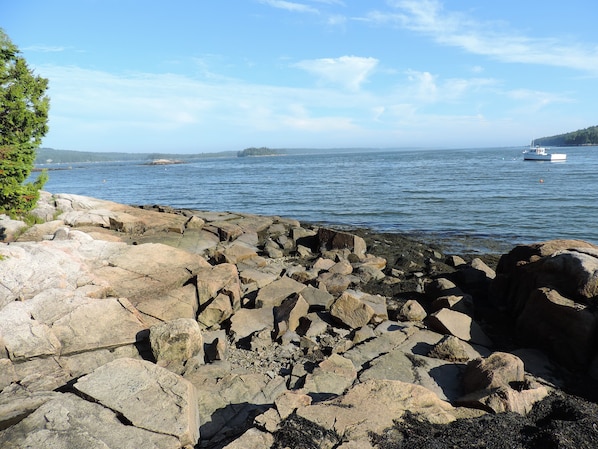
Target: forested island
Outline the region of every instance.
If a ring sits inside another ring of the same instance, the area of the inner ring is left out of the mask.
[[[35,165],[69,163],[106,162],[116,162],[139,161],[147,163],[158,160],[176,160],[182,162],[187,162],[198,159],[221,157],[233,157],[268,156],[288,154],[286,150],[274,149],[264,147],[256,148],[252,147],[239,151],[226,151],[205,153],[187,154],[159,153],[136,153],[114,152],[89,152],[85,151],[63,150],[44,147],[37,149]],[[306,150],[294,150],[300,153]]]
[[[235,157],[236,151],[229,151],[208,153],[190,154],[154,153],[135,153],[113,152],[93,152],[66,150],[62,150],[50,148],[40,148],[37,150],[35,163],[36,165],[52,163],[73,163],[96,162],[146,161],[150,161],[166,159],[171,160],[187,161],[195,159],[219,157]]]
[[[282,150],[273,149],[266,147],[254,148],[256,147],[250,147],[238,152],[237,155],[239,157],[244,157],[265,156],[269,156],[285,154]]]
[[[563,134],[535,139],[534,144],[542,146],[581,146],[598,145],[598,126],[594,126]]]

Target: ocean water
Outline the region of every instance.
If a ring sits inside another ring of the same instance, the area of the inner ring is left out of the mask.
[[[497,240],[508,245],[541,241],[556,238],[573,238],[598,243],[598,147],[558,148],[569,155],[566,162],[539,162],[523,161],[521,148],[339,152],[250,158],[208,158],[181,165],[153,166],[136,163],[96,163],[74,164],[63,170],[52,170],[45,191],[79,194],[135,205],[157,204],[189,209],[242,212],[289,217],[308,222],[331,224],[442,239]]]

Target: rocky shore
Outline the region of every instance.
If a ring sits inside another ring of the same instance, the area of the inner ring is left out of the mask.
[[[561,240],[518,246],[503,254],[451,254],[441,247],[401,236],[304,224],[292,219],[226,212],[177,210],[164,206],[134,207],[81,196],[44,193],[35,212],[41,224],[29,225],[0,215],[0,375],[0,447],[5,448],[312,448],[598,448],[597,389],[598,365],[596,300],[598,296],[598,247],[586,242]]]

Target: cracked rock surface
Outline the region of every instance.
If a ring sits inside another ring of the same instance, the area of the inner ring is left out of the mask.
[[[292,219],[228,212],[177,210],[164,206],[134,207],[76,195],[42,193],[39,210],[48,220],[31,228],[8,219],[0,220],[4,242],[0,244],[0,447],[217,448],[474,448],[588,448],[598,446],[596,391],[598,355],[593,344],[597,331],[594,301],[598,276],[598,247],[583,241],[555,241],[519,246],[504,254],[449,254],[443,247],[403,236],[304,224]]]

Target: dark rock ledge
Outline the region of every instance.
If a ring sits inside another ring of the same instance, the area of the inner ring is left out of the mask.
[[[595,381],[598,377],[595,301],[598,296],[598,247],[585,242],[560,240],[516,247],[506,254],[469,256],[446,253],[442,247],[395,235],[304,224],[292,219],[226,212],[182,211],[162,206],[134,207],[73,195],[44,193],[36,214],[46,222],[32,227],[0,216],[0,397],[0,447],[219,448],[598,448]]]

